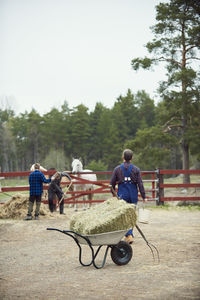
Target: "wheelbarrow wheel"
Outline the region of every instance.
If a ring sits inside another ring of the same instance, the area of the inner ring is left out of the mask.
[[[111,257],[114,263],[118,265],[125,265],[131,260],[133,253],[132,248],[128,243],[124,241],[120,241],[117,245],[113,246],[111,250]]]

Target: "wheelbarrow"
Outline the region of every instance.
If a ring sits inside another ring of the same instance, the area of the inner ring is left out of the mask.
[[[100,269],[104,267],[109,249],[111,249],[110,253],[112,260],[115,264],[120,266],[128,264],[131,259],[133,254],[132,247],[125,241],[121,240],[129,229],[124,230],[109,232],[97,234],[87,235],[82,235],[76,232],[69,230],[62,230],[55,228],[47,228],[47,230],[52,230],[60,232],[69,236],[75,241],[79,249],[79,261],[81,265],[85,267],[93,265],[96,269]],[[87,264],[83,263],[82,258],[82,245],[88,245],[91,251],[91,257],[92,255],[91,261]],[[155,260],[154,253],[152,247],[156,250],[159,261],[159,253],[156,247],[148,242],[145,237],[140,228],[136,224],[136,227],[151,250],[154,260]],[[95,261],[100,250],[104,246],[106,246],[105,252],[103,258],[101,265],[97,265]],[[97,249],[92,248],[95,246],[98,246]]]

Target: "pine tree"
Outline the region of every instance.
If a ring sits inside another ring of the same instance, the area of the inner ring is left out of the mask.
[[[200,16],[199,1],[185,0],[171,0],[170,3],[161,3],[156,6],[156,16],[157,24],[151,28],[155,36],[152,42],[147,43],[146,47],[151,57],[139,58],[132,59],[132,66],[135,71],[141,67],[145,69],[150,69],[152,65],[162,63],[166,66],[167,72],[167,80],[160,84],[159,92],[165,104],[166,112],[165,124],[163,125],[165,133],[173,128],[179,128],[180,136],[179,135],[182,152],[182,165],[183,169],[189,169],[189,154],[191,138],[190,137],[192,131],[192,136],[199,127],[199,119],[197,127],[193,120],[193,113],[195,109],[200,113],[200,107],[199,102],[200,98],[199,91],[199,66],[198,61],[200,60],[199,56],[200,44]],[[189,182],[189,175],[184,175],[184,183]]]

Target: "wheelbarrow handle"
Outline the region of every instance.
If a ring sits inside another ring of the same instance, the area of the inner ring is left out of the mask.
[[[62,230],[55,228],[46,228],[46,230],[51,230],[58,231],[62,233],[63,233],[63,230]]]

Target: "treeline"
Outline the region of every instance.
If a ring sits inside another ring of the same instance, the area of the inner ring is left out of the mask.
[[[132,148],[134,152],[134,161],[141,169],[150,170],[157,168],[170,168],[174,169],[182,167],[181,155],[176,130],[166,134],[162,119],[163,109],[161,103],[156,106],[153,99],[143,90],[134,95],[129,89],[126,95],[118,98],[110,110],[100,103],[96,104],[94,111],[90,112],[88,108],[82,104],[70,109],[66,100],[63,104],[60,109],[53,108],[47,113],[41,116],[38,112],[33,109],[30,113],[26,112],[17,116],[12,109],[0,110],[0,164],[2,172],[21,170],[21,171],[28,170],[34,162],[40,162],[44,167],[49,168],[54,167],[61,170],[71,170],[71,162],[73,157],[81,157],[85,167],[89,167],[94,170],[110,170],[121,161],[121,156],[123,148],[128,147]]]

